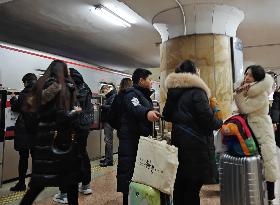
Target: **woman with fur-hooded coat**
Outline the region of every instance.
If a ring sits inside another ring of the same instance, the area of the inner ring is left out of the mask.
[[[174,189],[174,205],[179,205],[184,204],[195,205],[200,204],[199,192],[203,184],[208,183],[213,177],[213,158],[214,154],[213,137],[213,130],[219,129],[222,125],[222,121],[215,119],[214,114],[209,104],[210,90],[203,80],[197,75],[196,67],[192,61],[186,60],[176,69],[175,73],[172,73],[166,78],[165,85],[168,90],[166,103],[163,112],[164,120],[174,123],[172,125],[171,140],[172,144],[178,147],[178,156],[179,164]]]
[[[256,138],[259,145],[262,157],[264,161],[265,179],[270,182],[275,182],[278,177],[277,161],[276,152],[276,146],[275,139],[271,117],[268,115],[269,111],[269,103],[268,96],[271,91],[273,83],[273,80],[271,76],[263,72],[265,77],[262,80],[254,79],[254,82],[246,85],[247,71],[258,66],[251,66],[246,69],[243,85],[244,86],[240,86],[234,94],[234,99],[237,107],[242,114],[247,114],[248,123],[254,134]],[[251,76],[255,73],[251,71]]]

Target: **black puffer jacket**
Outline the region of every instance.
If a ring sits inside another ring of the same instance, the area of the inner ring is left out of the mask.
[[[36,81],[32,81],[19,93],[18,98],[14,97],[13,96],[10,100],[11,106],[11,110],[15,112],[19,113],[15,126],[15,132],[14,147],[17,151],[30,149],[31,145],[31,139],[34,134],[35,129],[34,131],[27,128],[26,121],[34,120],[32,118],[32,114],[23,112],[22,108],[24,100],[32,88],[35,82]]]
[[[78,153],[78,145],[73,143],[73,152],[70,152],[69,156],[60,157],[52,151],[53,144],[61,150],[68,150],[71,143],[71,135],[73,132],[74,123],[75,123],[79,115],[77,112],[66,111],[57,109],[56,106],[55,97],[60,93],[61,86],[52,79],[49,79],[45,84],[42,96],[42,104],[38,112],[38,123],[37,134],[34,139],[32,172],[31,181],[31,186],[66,186],[70,184],[75,184],[79,182],[81,174],[80,171],[80,157]],[[72,93],[75,88],[73,84],[67,82],[67,87]],[[54,131],[59,132],[54,142]]]
[[[92,93],[89,87],[84,81],[83,77],[82,76],[78,71],[73,68],[70,68],[70,74],[76,85],[77,91],[77,101],[78,105],[82,108],[82,113],[80,113],[78,120],[76,124],[80,134],[80,132],[85,133],[89,132],[90,127],[93,121],[93,106],[91,102],[92,94]]]
[[[105,101],[104,105],[101,106],[102,110],[101,119],[103,123],[108,122],[109,122],[110,115],[109,117],[111,106],[116,95],[117,95],[117,91],[114,89],[112,90],[108,93],[105,96]]]
[[[196,75],[184,73],[172,73],[167,78],[165,84],[168,89],[167,100],[163,111],[163,115],[167,121],[173,122],[172,131],[172,144],[178,147],[178,152],[179,166],[177,172],[177,176],[176,180],[185,179],[189,179],[199,181],[206,183],[211,182],[214,177],[213,168],[214,147],[213,146],[213,130],[220,128],[222,125],[222,121],[215,119],[213,112],[210,107],[209,104],[210,91],[206,84]]]
[[[115,97],[111,106],[109,114],[109,118],[108,121],[111,127],[117,130],[119,129],[121,125],[121,121],[120,121],[122,113],[123,113],[123,109],[122,105],[124,96],[125,95],[125,91],[121,91],[123,92],[118,93]]]
[[[127,89],[123,97],[123,112],[121,116],[121,123],[120,127],[118,131],[119,143],[118,155],[117,184],[117,191],[120,192],[128,193],[129,184],[132,177],[133,176],[134,166],[136,158],[139,140],[140,136],[148,136],[152,134],[152,123],[147,120],[147,113],[154,108],[150,96],[151,92],[147,89],[134,85],[133,88]]]
[[[278,124],[277,126],[277,130],[275,132],[275,138],[277,146],[280,147],[280,124],[279,126],[280,120],[280,92],[274,92],[273,98],[273,102],[270,110],[270,114],[272,121],[273,124]]]

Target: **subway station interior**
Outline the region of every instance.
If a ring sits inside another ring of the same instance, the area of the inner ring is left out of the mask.
[[[267,100],[272,106],[274,93],[279,92],[280,58],[280,0],[110,0],[0,0],[0,205],[19,205],[29,187],[29,182],[32,175],[32,157],[28,157],[28,168],[25,179],[26,189],[21,191],[10,190],[18,181],[19,152],[14,149],[15,125],[18,115],[11,110],[11,98],[18,95],[24,88],[22,77],[28,73],[34,73],[38,79],[43,76],[52,61],[60,60],[66,63],[69,68],[73,68],[79,72],[92,92],[91,101],[93,108],[93,119],[87,139],[87,152],[90,162],[91,180],[89,186],[91,193],[87,194],[79,193],[78,202],[82,205],[124,205],[122,193],[117,191],[117,178],[119,155],[119,139],[116,128],[113,132],[113,156],[112,163],[101,167],[99,161],[106,156],[106,138],[101,117],[102,106],[106,101],[106,96],[100,92],[105,85],[111,89],[118,89],[123,78],[131,78],[137,68],[143,68],[151,72],[150,76],[152,93],[150,97],[155,110],[162,114],[168,95],[166,80],[182,62],[188,59],[194,62],[201,78],[209,88],[212,97],[217,99],[224,124],[234,113],[234,95],[237,83],[243,80],[248,66],[259,65],[264,68],[266,75],[272,76],[273,84]],[[201,205],[280,205],[280,149],[277,145],[277,136],[275,128],[275,161],[279,176],[274,183],[274,199],[267,200],[267,190],[261,165],[259,178],[253,178],[252,181],[261,180],[260,186],[265,191],[257,196],[247,196],[242,188],[250,189],[250,185],[238,178],[244,176],[248,166],[238,173],[231,173],[230,178],[241,183],[235,188],[224,190],[222,169],[219,162],[224,152],[217,148],[217,131],[212,132],[216,150],[214,154],[217,172],[217,179],[214,183],[204,184],[199,193]],[[54,200],[54,196],[60,192],[59,187],[46,186],[33,203],[37,205],[63,204]],[[168,203],[161,199],[157,202],[144,199],[140,202],[132,199],[131,189],[128,196],[128,205],[198,205],[172,203],[173,192],[169,192],[170,201]],[[153,134],[170,135],[173,126],[160,120],[153,123]],[[231,197],[224,197],[225,192],[231,192]],[[269,121],[278,127],[278,122]],[[259,194],[263,190],[254,191]],[[280,117],[280,103],[278,116]],[[140,192],[136,192],[136,199]]]

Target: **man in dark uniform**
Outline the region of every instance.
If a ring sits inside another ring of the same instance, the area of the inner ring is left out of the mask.
[[[129,184],[132,178],[135,164],[139,140],[140,136],[147,136],[152,135],[153,129],[153,122],[159,120],[160,113],[153,110],[153,105],[152,101],[150,97],[152,93],[151,91],[152,85],[151,79],[149,77],[152,73],[145,69],[137,68],[132,75],[133,87],[126,90],[123,98],[122,109],[122,113],[120,121],[120,127],[118,131],[119,142],[118,157],[117,182],[117,191],[123,193],[123,204],[126,205],[128,204],[128,200]]]

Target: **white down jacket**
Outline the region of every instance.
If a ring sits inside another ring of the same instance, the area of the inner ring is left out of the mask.
[[[250,87],[247,93],[242,92],[238,94],[234,92],[234,99],[239,112],[243,114],[247,114],[248,123],[252,130],[257,140],[261,150],[261,154],[264,162],[264,166],[265,176],[266,181],[275,182],[278,177],[278,166],[275,137],[272,122],[270,116],[268,115],[269,111],[269,105],[268,96],[272,88],[273,80],[270,75],[266,74],[265,78],[261,81],[256,83]]]

